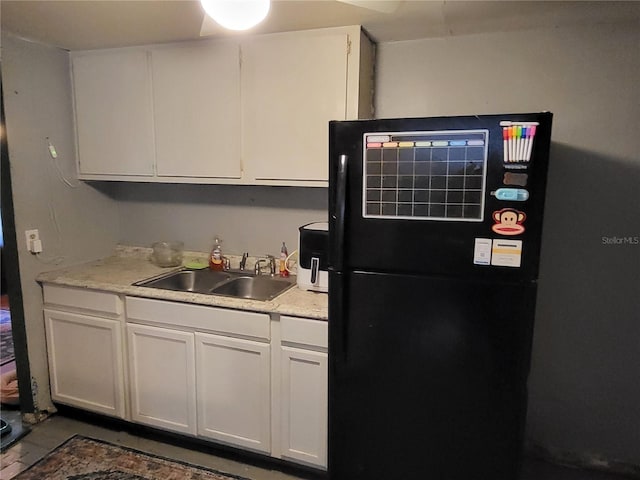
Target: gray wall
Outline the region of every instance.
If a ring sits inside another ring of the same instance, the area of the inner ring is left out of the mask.
[[[252,255],[279,254],[281,244],[285,240],[290,253],[297,248],[298,226],[315,221],[327,221],[327,189],[317,188],[240,186],[130,184],[122,183],[117,186],[116,195],[118,199],[121,225],[121,243],[133,245],[148,246],[154,241],[166,239],[185,241],[185,249],[207,252],[211,250],[216,234],[223,239],[223,253],[238,254],[247,251]]]
[[[111,252],[119,236],[119,222],[116,202],[88,185],[74,180],[75,161],[68,52],[2,35],[2,75],[16,225],[29,357],[35,392],[35,407],[45,410],[51,407],[49,392],[45,337],[42,310],[42,292],[34,277],[41,272],[106,256]],[[26,251],[24,230],[38,228],[45,250],[37,257]],[[59,168],[76,188],[71,188],[61,180],[47,149],[46,136],[57,148]]]
[[[553,141],[548,186],[530,389],[528,435],[532,442],[556,453],[640,464],[640,244],[604,245],[602,237],[640,237],[640,136],[638,130],[640,122],[640,27],[631,25],[577,27],[420,40],[378,45],[377,117],[420,116],[518,112],[548,110],[554,112]]]

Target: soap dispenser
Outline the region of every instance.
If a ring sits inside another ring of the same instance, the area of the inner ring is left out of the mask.
[[[287,263],[288,253],[287,248],[285,242],[282,242],[282,245],[280,254],[279,269],[279,273],[281,277],[287,277],[289,276],[289,272],[287,269],[286,261]]]
[[[222,252],[220,243],[221,243],[218,237],[216,236],[214,246],[211,252],[209,260],[209,266],[211,270],[222,271],[224,268]]]

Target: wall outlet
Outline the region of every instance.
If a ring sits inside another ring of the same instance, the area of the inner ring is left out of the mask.
[[[27,250],[33,253],[40,253],[42,250],[42,246],[39,235],[39,232],[36,228],[31,230],[26,230],[25,235]]]

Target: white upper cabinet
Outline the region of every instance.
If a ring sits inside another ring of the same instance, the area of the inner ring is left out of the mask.
[[[157,175],[161,177],[183,177],[240,178],[242,173],[240,159],[240,74],[239,47],[237,43],[219,42],[200,42],[195,44],[153,48],[151,53],[152,59],[154,114]]]
[[[373,46],[358,26],[352,26],[254,36],[239,41],[221,40],[80,52],[72,54],[79,174],[79,179],[183,183],[328,186],[328,121],[372,117],[373,73]]]
[[[250,39],[242,44],[242,137],[243,159],[247,183],[323,186],[328,182],[328,121],[371,117],[371,79],[361,83],[361,76],[369,77],[373,74],[370,67],[361,68],[360,56],[372,57],[371,46],[358,27],[335,28],[267,35]],[[360,106],[360,87],[369,88],[369,100]],[[372,61],[363,63],[372,66]]]
[[[153,129],[151,83],[147,52],[143,50],[120,49],[97,52],[83,52],[73,55],[72,61],[79,169],[79,178],[97,178],[104,175],[152,176],[154,172],[154,134]]]

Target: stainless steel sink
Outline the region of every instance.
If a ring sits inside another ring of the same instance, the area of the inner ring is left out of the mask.
[[[289,288],[293,285],[292,281],[276,278],[264,276],[241,276],[230,280],[214,288],[210,293],[221,295],[242,298],[260,300],[268,300],[272,299]]]
[[[156,277],[138,282],[133,285],[140,286],[178,291],[201,293],[209,293],[214,287],[231,278],[231,276],[225,272],[214,271],[206,269],[201,270],[183,270],[166,274],[160,277]]]
[[[272,299],[294,285],[294,281],[290,279],[284,279],[279,277],[261,276],[250,275],[245,272],[212,271],[208,269],[201,270],[182,270],[140,281],[132,285],[176,291],[200,293],[266,301]]]

